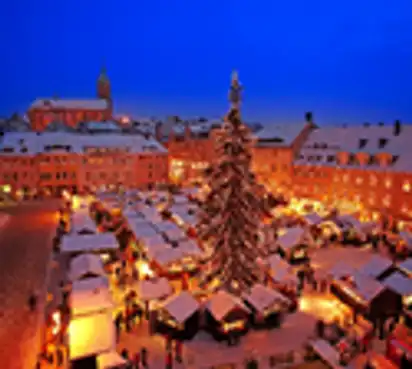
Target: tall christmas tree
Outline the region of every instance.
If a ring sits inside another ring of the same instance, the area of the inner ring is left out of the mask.
[[[243,291],[261,279],[262,272],[259,263],[260,258],[266,256],[266,251],[261,244],[259,232],[262,219],[266,213],[259,188],[254,175],[251,171],[251,151],[254,141],[249,128],[242,122],[240,112],[241,92],[242,88],[239,82],[237,73],[233,73],[229,97],[231,106],[223,125],[216,135],[217,160],[205,172],[205,182],[207,190],[199,210],[198,235],[204,242],[209,253],[204,262],[205,266],[200,283],[203,287],[215,287],[237,292]]]

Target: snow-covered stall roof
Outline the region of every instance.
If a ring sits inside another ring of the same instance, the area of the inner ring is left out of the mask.
[[[206,308],[217,321],[221,321],[232,311],[236,308],[240,308],[246,312],[251,312],[242,301],[238,298],[232,295],[225,291],[221,290],[211,296],[211,297],[207,302],[205,306]]]
[[[306,214],[304,217],[305,221],[310,225],[316,225],[321,223],[323,219],[321,216],[316,213],[309,213],[311,214]]]
[[[409,278],[398,272],[396,272],[391,275],[382,282],[387,287],[405,297],[412,295],[412,279]]]
[[[154,208],[149,206],[142,206],[139,210],[140,213],[148,220],[155,223],[163,221],[162,220],[162,218],[158,211]]]
[[[97,357],[98,369],[111,369],[126,365],[127,361],[120,355],[115,351],[112,351],[104,353],[101,354]]]
[[[95,277],[81,280],[77,280],[72,283],[72,291],[90,291],[103,288],[109,288],[109,282],[108,278],[104,277],[100,276],[102,277]]]
[[[150,253],[155,253],[168,247],[169,247],[161,235],[157,235],[150,237],[146,237],[142,239],[142,242],[144,246],[148,251]]]
[[[190,317],[198,310],[200,305],[194,297],[187,291],[181,291],[181,292],[172,296],[168,299],[162,303],[161,307],[167,311],[178,323],[183,323]]]
[[[179,230],[180,232],[180,228],[177,225],[170,221],[164,221],[154,224],[154,226],[158,231],[160,233],[166,233],[170,231],[174,231]]]
[[[374,279],[361,273],[356,272],[350,277],[350,282],[345,280],[339,280],[335,281],[338,285],[342,285],[354,292],[365,304],[367,304],[384,291],[386,287]]]
[[[202,254],[202,252],[195,241],[191,239],[184,239],[180,241],[179,241],[177,249],[178,249],[183,253],[186,255],[193,255],[193,256]]]
[[[73,234],[77,234],[83,232],[97,233],[97,227],[95,223],[90,217],[90,216],[87,211],[78,211],[73,214],[71,218],[71,233]]]
[[[99,312],[105,310],[109,310],[113,308],[114,304],[108,288],[102,287],[91,289],[80,289],[72,290],[71,301],[72,313],[74,317],[79,316],[87,315]]]
[[[143,239],[147,237],[153,237],[157,235],[158,235],[158,233],[151,222],[144,222],[132,220],[130,219],[128,224],[131,230],[134,234],[137,239]]]
[[[141,215],[138,211],[137,207],[135,206],[128,205],[123,209],[122,213],[124,217],[129,218],[139,218]]]
[[[146,301],[164,298],[170,295],[173,291],[171,286],[167,278],[161,278],[157,279],[145,280],[139,282],[137,288],[137,293],[141,299]]]
[[[100,256],[91,254],[84,254],[76,257],[71,261],[70,266],[70,280],[73,281],[80,279],[87,274],[92,274],[96,276],[104,276],[105,274],[102,261]]]
[[[399,235],[401,238],[406,244],[406,245],[409,249],[412,248],[412,233],[403,231],[399,233]]]
[[[404,261],[398,264],[398,268],[406,273],[406,274],[411,275],[412,275],[412,258],[409,258]]]
[[[188,199],[185,195],[175,195],[173,198],[174,205],[175,204],[187,204],[189,200]]]
[[[176,262],[180,260],[187,255],[184,254],[184,253],[177,248],[173,248],[169,246],[166,246],[162,249],[160,249],[149,256],[156,261],[156,263],[162,266],[166,266],[172,263]]]
[[[258,311],[258,312],[263,313],[266,309],[270,307],[276,303],[284,303],[288,304],[290,301],[284,296],[280,293],[261,284],[254,285],[249,293],[244,295],[244,299]]]
[[[310,341],[309,344],[318,355],[325,361],[330,365],[330,364],[334,365],[333,367],[339,368],[339,362],[340,356],[338,351],[331,345],[325,340],[321,339],[316,339],[318,340]]]
[[[114,351],[116,344],[116,337],[111,312],[105,311],[106,312],[96,313],[91,315],[81,316],[74,316],[70,322],[68,331],[70,359],[74,360],[93,355],[97,355],[106,352]]]
[[[177,228],[178,229],[170,230],[164,233],[167,239],[171,242],[179,242],[186,239],[187,237],[185,233],[181,229]]]
[[[293,273],[289,264],[278,255],[271,255],[267,260],[270,270],[271,275],[273,279],[279,282],[297,282],[297,277]]]
[[[393,266],[393,262],[391,260],[380,255],[373,255],[366,264],[359,269],[359,273],[360,272],[368,276],[373,278],[377,278],[387,271]]]
[[[294,227],[292,228],[287,228],[283,230],[284,233],[278,237],[277,242],[278,245],[283,249],[287,250],[292,248],[300,243],[305,234],[305,230],[303,228],[299,227]]]
[[[345,229],[347,227],[352,227],[359,231],[362,231],[362,223],[356,218],[352,215],[347,214],[345,215],[341,215],[337,217],[337,220],[345,225]]]
[[[99,234],[85,235],[66,235],[62,238],[61,251],[68,253],[101,253],[118,249],[118,244],[115,237],[113,233],[97,233]]]

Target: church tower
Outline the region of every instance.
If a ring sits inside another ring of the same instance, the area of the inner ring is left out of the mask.
[[[105,67],[104,69],[103,67],[97,81],[97,97],[100,99],[105,99],[111,102],[111,90],[110,81],[107,75]]]

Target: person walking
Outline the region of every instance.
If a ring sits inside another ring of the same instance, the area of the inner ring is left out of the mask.
[[[182,345],[181,341],[177,340],[175,344],[175,356],[176,362],[181,363],[182,363]]]
[[[31,312],[32,312],[36,311],[38,303],[38,295],[35,291],[31,293],[28,299],[28,306]]]
[[[168,351],[166,354],[165,361],[165,369],[172,369],[173,367],[173,358],[172,351]]]
[[[138,352],[134,354],[133,362],[134,368],[132,369],[140,369],[140,353]]]
[[[140,354],[142,366],[143,368],[148,369],[148,352],[146,348],[144,347],[143,347]]]

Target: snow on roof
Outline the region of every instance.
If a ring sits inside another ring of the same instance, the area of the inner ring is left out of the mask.
[[[271,269],[275,270],[280,268],[284,268],[288,270],[290,269],[290,265],[283,259],[279,256],[279,255],[275,254],[268,257],[267,261]]]
[[[183,253],[184,254],[190,256],[198,255],[202,254],[202,253],[196,242],[190,239],[185,239],[180,241],[179,241],[177,249]]]
[[[87,231],[95,233],[97,233],[97,227],[95,223],[90,217],[89,213],[84,211],[78,211],[73,214],[72,213],[71,222],[71,233],[73,234],[77,234],[80,232]]]
[[[85,235],[65,235],[62,239],[61,248],[61,252],[74,253],[84,253],[97,252],[99,253],[118,249],[118,244],[115,237],[112,233],[97,233],[99,234]]]
[[[158,235],[158,233],[151,222],[146,222],[144,223],[140,221],[141,220],[137,221],[134,219],[129,219],[128,223],[131,230],[134,234],[137,239],[144,239],[148,237],[153,237],[157,235]]]
[[[173,248],[169,246],[166,245],[162,248],[160,248],[153,253],[152,257],[156,262],[162,266],[166,266],[169,264],[176,262],[180,260],[185,256],[187,256],[178,248]]]
[[[304,218],[309,225],[316,225],[322,222],[323,218],[319,215],[316,213],[305,214]]]
[[[175,228],[177,229],[171,229],[164,233],[167,239],[171,242],[179,242],[187,239],[185,232],[184,232],[179,228]]]
[[[223,290],[219,290],[219,291],[210,297],[205,306],[207,309],[217,321],[221,321],[232,311],[236,308],[240,308],[247,312],[251,312],[240,299],[234,296]]]
[[[142,241],[144,245],[150,254],[153,255],[157,252],[166,249],[164,248],[169,246],[167,244],[161,235],[154,235],[156,236],[147,237],[143,238]]]
[[[40,133],[32,132],[11,132],[5,134],[0,144],[0,150],[1,154],[26,155],[33,155],[41,153],[65,152],[66,153],[84,153],[91,149],[120,149],[123,151],[131,153],[154,153],[159,154],[168,152],[159,142],[152,138],[147,139],[140,135],[126,135],[117,133],[97,134],[85,134],[74,132],[44,132]]]
[[[140,211],[138,212],[142,213],[144,217],[152,222],[156,222],[155,223],[163,221],[162,217],[160,215],[156,209],[149,206],[144,206],[138,210]]]
[[[105,99],[80,99],[76,100],[72,99],[57,99],[51,98],[49,99],[38,99],[33,102],[30,109],[43,109],[47,110],[52,109],[63,109],[67,110],[71,109],[76,110],[104,110],[108,108],[108,101]]]
[[[109,291],[108,288],[100,286],[100,287],[92,289],[73,289],[71,295],[71,303],[72,313],[74,317],[81,315],[87,315],[106,310],[113,309],[114,304]]]
[[[175,195],[173,198],[173,200],[174,204],[178,205],[183,204],[188,204],[189,202],[187,196],[183,195]]]
[[[330,365],[330,364],[335,365],[332,367],[339,368],[340,355],[338,351],[331,345],[325,340],[321,339],[317,339],[317,340],[310,341],[309,344],[318,355],[325,361]]]
[[[285,229],[285,233],[278,237],[277,242],[280,247],[284,249],[288,249],[292,248],[300,243],[302,238],[303,237],[305,232],[303,228],[299,227],[295,227],[291,228],[287,228]]]
[[[399,235],[401,238],[406,244],[408,248],[411,248],[412,246],[412,235],[411,233],[406,231],[403,231],[399,233]]]
[[[109,288],[109,281],[107,277],[99,276],[101,277],[94,277],[80,280],[76,280],[72,282],[72,291],[90,291],[101,288]]]
[[[345,286],[350,289],[366,303],[368,303],[371,301],[385,290],[385,286],[374,279],[359,272],[356,272],[351,275],[350,279],[350,283],[344,280],[338,280],[337,283]]]
[[[359,269],[359,272],[373,278],[377,278],[393,266],[393,262],[391,260],[379,255],[373,255],[366,264]]]
[[[377,164],[367,165],[352,164],[340,165],[343,168],[357,167],[365,169],[405,172],[412,170],[412,164],[409,159],[412,154],[412,148],[410,145],[410,138],[412,134],[412,125],[402,125],[400,134],[397,136],[393,136],[393,125],[372,125],[367,127],[363,126],[331,127],[323,127],[313,130],[306,141],[300,153],[300,157],[295,163],[299,165],[311,165],[336,166],[336,156],[338,152],[348,152],[354,154],[360,152],[364,152],[370,155],[386,152],[398,157],[395,163],[384,167]],[[381,148],[380,145],[380,140],[386,140],[386,144]],[[328,157],[334,158],[329,162]]]
[[[275,303],[279,302],[284,303],[289,303],[290,301],[284,296],[280,293],[261,284],[257,284],[252,287],[250,293],[244,295],[245,300],[247,300],[258,312],[263,313],[266,309],[270,307]]]
[[[194,297],[187,291],[181,291],[180,293],[172,296],[161,304],[162,308],[166,310],[178,323],[183,323],[194,314],[198,310],[200,305]]]
[[[159,279],[144,280],[140,281],[137,286],[137,292],[140,298],[146,301],[159,299],[164,298],[170,295],[173,291],[171,286],[167,278],[157,278]]]
[[[409,258],[404,261],[398,264],[398,268],[406,273],[406,274],[411,275],[412,275],[412,258]]]
[[[180,232],[180,228],[174,223],[170,221],[164,221],[154,224],[154,227],[159,231],[157,232],[162,232],[166,233],[170,231],[174,231],[179,230]]]
[[[122,131],[122,129],[116,122],[112,121],[102,121],[104,122],[98,121],[88,121],[90,122],[86,122],[82,123],[84,128],[88,130],[96,132],[100,131],[105,132],[118,132],[118,133]]]
[[[100,257],[101,256],[89,254],[84,254],[76,257],[71,261],[70,266],[70,277],[71,281],[74,281],[80,279],[87,274],[93,274],[96,276],[104,276],[105,274],[102,261]]]
[[[405,297],[412,295],[412,279],[409,278],[398,272],[392,274],[382,282],[387,287]]]
[[[127,361],[120,355],[115,351],[111,351],[109,352],[103,353],[97,356],[97,360],[98,366],[99,369],[111,369],[119,367],[125,367],[127,363]]]
[[[256,132],[255,135],[258,139],[257,146],[290,146],[303,130],[307,124],[305,122],[300,124],[285,124],[281,125],[275,124],[269,124],[262,127],[262,129]],[[274,140],[271,142],[269,141]]]

